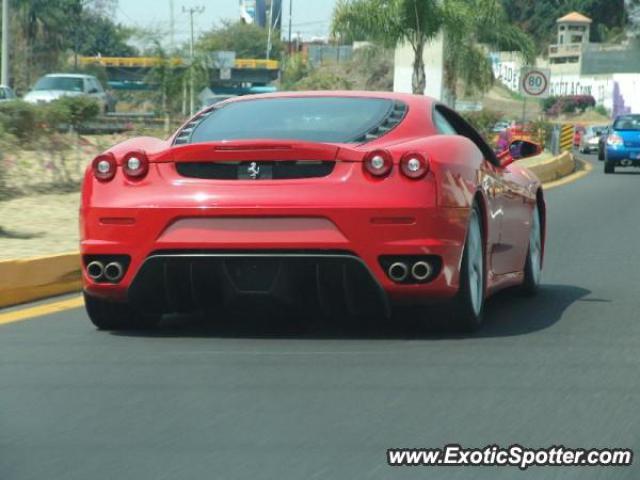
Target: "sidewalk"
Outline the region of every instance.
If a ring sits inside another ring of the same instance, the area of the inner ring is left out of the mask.
[[[79,193],[48,194],[29,196],[0,202],[0,260],[24,258],[74,251],[78,250],[78,212],[80,197]]]

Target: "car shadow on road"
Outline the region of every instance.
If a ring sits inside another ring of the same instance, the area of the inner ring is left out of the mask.
[[[487,303],[486,314],[486,323],[483,329],[475,334],[475,336],[486,337],[494,337],[522,335],[542,330],[550,327],[562,319],[562,315],[573,303],[583,300],[590,295],[591,291],[580,287],[568,285],[543,285],[537,295],[533,297],[525,297],[511,290],[507,290],[498,294]],[[600,301],[602,299],[592,299]]]
[[[348,319],[322,319],[303,314],[291,315],[267,315],[261,312],[247,313],[240,315],[226,314],[219,318],[200,315],[178,315],[166,316],[158,328],[151,330],[123,331],[112,332],[113,335],[135,337],[229,338],[298,339],[319,340],[324,339],[347,340],[428,339],[432,340],[464,338],[501,337],[524,335],[549,328],[561,320],[564,312],[570,305],[588,296],[591,292],[583,288],[567,285],[543,285],[536,297],[524,297],[513,291],[505,291],[493,297],[487,302],[485,324],[481,330],[472,334],[456,332],[447,320],[444,309],[415,310],[407,311],[389,320],[380,318]]]

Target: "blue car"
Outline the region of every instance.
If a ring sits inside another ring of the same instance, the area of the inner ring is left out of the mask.
[[[614,173],[616,166],[629,167],[627,166],[640,167],[640,115],[624,115],[617,117],[609,131],[609,134],[606,140],[604,173]]]

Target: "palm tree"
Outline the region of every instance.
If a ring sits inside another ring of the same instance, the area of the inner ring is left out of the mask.
[[[82,9],[83,0],[13,0],[13,13],[19,27],[18,35],[24,39],[26,46],[26,76],[27,84],[31,83],[33,73],[39,74],[43,72],[34,72],[36,64],[43,71],[54,69],[59,61],[59,57],[69,44],[68,38],[78,11]]]
[[[490,61],[488,59],[488,49],[492,48],[502,51],[519,52],[525,63],[530,64],[535,63],[535,45],[531,38],[522,30],[509,22],[500,0],[445,0],[443,29],[445,38],[445,76],[444,81],[451,104],[456,103],[459,79],[463,81],[467,94],[476,91],[484,92],[490,88],[494,79]]]
[[[422,94],[425,88],[425,75],[423,59],[424,48],[438,33],[443,32],[446,40],[445,61],[445,84],[455,100],[458,79],[464,80],[469,89],[486,90],[492,83],[493,77],[487,53],[480,43],[521,52],[529,63],[535,58],[533,42],[525,33],[509,23],[499,0],[341,0],[336,7],[333,18],[333,33],[351,39],[366,39],[393,48],[403,41],[410,43],[414,53],[412,85],[413,93]]]
[[[438,34],[442,26],[443,20],[443,10],[439,5],[438,0],[340,0],[334,11],[332,28],[334,36],[341,36],[352,39],[367,39],[391,48],[402,42],[406,42],[412,47],[414,54],[412,85],[413,92],[423,94],[426,85],[423,55],[426,44]]]

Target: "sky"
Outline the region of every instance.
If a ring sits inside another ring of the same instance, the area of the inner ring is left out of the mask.
[[[223,19],[236,20],[240,18],[239,0],[173,0],[174,10],[175,39],[176,43],[186,42],[189,37],[189,15],[182,11],[183,7],[192,7],[203,6],[205,11],[201,14],[194,16],[194,23],[196,36],[201,32],[209,30]],[[170,8],[171,0],[119,0],[116,12],[116,20],[120,23],[135,27],[159,29],[163,31],[169,32],[170,20]],[[293,0],[292,12],[293,36],[299,31],[305,40],[315,36],[326,36],[329,29],[331,16],[336,0]],[[289,0],[283,0],[283,33],[288,32],[289,7]]]

